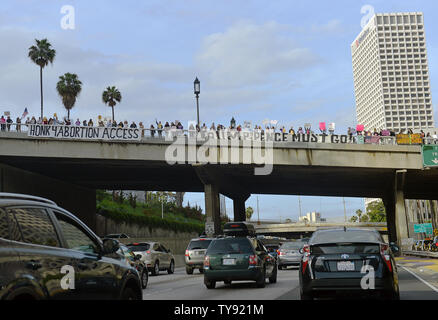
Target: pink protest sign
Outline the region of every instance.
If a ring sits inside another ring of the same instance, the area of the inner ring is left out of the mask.
[[[326,129],[326,123],[324,122],[320,122],[319,125],[319,127],[321,131],[325,131]]]
[[[356,131],[360,132],[364,131],[364,125],[358,125],[357,124]]]

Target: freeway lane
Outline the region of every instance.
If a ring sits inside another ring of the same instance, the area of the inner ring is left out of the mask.
[[[230,285],[226,285],[222,282],[218,282],[215,289],[210,290],[205,287],[203,283],[203,275],[196,270],[193,275],[187,275],[184,268],[176,268],[174,274],[170,275],[164,272],[157,276],[150,276],[148,286],[143,292],[143,299],[146,300],[299,300],[299,291],[298,268],[290,268],[286,270],[278,270],[278,278],[277,283],[271,284],[267,281],[266,288],[256,288],[254,282],[234,282]],[[433,278],[425,276],[425,273],[415,268],[412,264],[408,264],[404,259],[397,259],[398,267],[400,294],[402,300],[438,300],[438,292],[433,289],[437,287],[429,280]],[[421,258],[416,258],[416,260],[422,262]],[[421,266],[425,264],[417,263]]]

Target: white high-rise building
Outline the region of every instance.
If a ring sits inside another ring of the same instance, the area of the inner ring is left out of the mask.
[[[357,123],[365,125],[365,130],[382,129],[394,130],[397,134],[401,129],[421,129],[434,128],[434,123],[424,23],[423,13],[418,12],[414,13],[401,13],[379,14],[374,15],[351,45],[356,105]]]

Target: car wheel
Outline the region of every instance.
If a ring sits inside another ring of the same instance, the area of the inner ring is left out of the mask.
[[[232,281],[230,280],[226,280],[223,282],[227,285],[231,285]]]
[[[154,265],[154,267],[152,271],[152,275],[157,276],[159,273],[159,263],[157,260]]]
[[[214,289],[216,285],[216,281],[204,280],[204,284],[206,285],[207,289]]]
[[[282,270],[284,268],[282,266],[278,265],[278,270]]]
[[[141,275],[141,279],[142,289],[146,289],[148,282],[148,271],[146,270],[144,270]]]
[[[193,274],[193,268],[186,266],[186,273],[189,274]]]
[[[199,268],[199,271],[202,275],[204,273],[204,269],[203,268]]]
[[[167,269],[168,273],[169,274],[173,274],[174,272],[174,262],[172,259],[171,261],[168,271]]]
[[[125,288],[122,295],[122,300],[138,300],[138,299],[137,295],[133,289],[128,287],[129,288]]]
[[[266,285],[266,270],[264,269],[263,268],[262,273],[259,278],[256,282],[257,287],[260,288],[264,288]]]
[[[273,271],[271,275],[271,277],[269,277],[269,282],[272,283],[276,283],[277,281],[277,269],[276,266],[273,270]]]

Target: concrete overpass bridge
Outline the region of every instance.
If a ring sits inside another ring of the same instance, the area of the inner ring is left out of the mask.
[[[225,141],[225,148],[214,143],[208,148],[200,141],[191,146],[187,139],[176,142],[147,138],[133,142],[125,142],[94,140],[72,140],[28,137],[23,133],[1,133],[0,138],[0,191],[27,193],[50,198],[77,215],[91,227],[95,228],[95,189],[179,191],[192,192],[204,192],[207,222],[213,224],[216,232],[220,231],[219,214],[219,192],[234,200],[234,220],[239,221],[245,220],[245,202],[251,194],[305,195],[314,196],[377,197],[383,199],[386,207],[390,240],[400,240],[407,237],[407,220],[404,199],[438,199],[438,170],[423,170],[421,146],[339,144],[310,142],[277,142],[259,147],[237,140],[234,146]],[[272,166],[271,174],[255,175],[255,169],[261,169]],[[190,158],[193,153],[210,161],[202,164]],[[266,160],[263,164],[253,156],[259,150]],[[169,158],[180,161],[172,165],[168,163]]]
[[[319,229],[332,228],[342,228],[344,225],[348,228],[357,228],[374,229],[378,231],[383,235],[387,235],[388,233],[387,222],[379,223],[353,223],[349,222],[345,223],[310,223],[306,224],[302,223],[279,223],[259,224],[256,222],[250,221],[249,223],[253,224],[255,228],[257,234],[261,235],[283,237],[299,239],[301,237],[310,237],[312,233]]]

